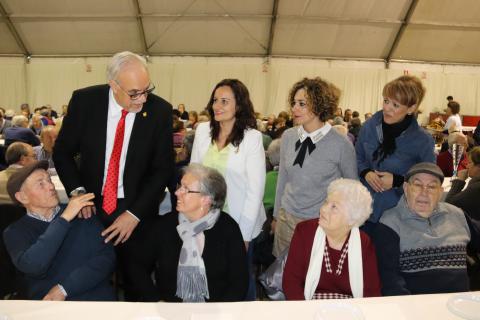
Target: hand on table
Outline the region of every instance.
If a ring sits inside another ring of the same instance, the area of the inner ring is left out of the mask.
[[[44,296],[42,300],[49,301],[65,301],[66,296],[63,293],[58,285],[55,285],[55,286],[51,288],[49,292]]]
[[[119,244],[119,243],[123,243],[127,241],[131,235],[138,224],[139,221],[131,214],[125,211],[106,229],[102,232],[101,236],[106,237],[105,242],[106,244],[114,238],[117,237],[114,243],[115,246]]]

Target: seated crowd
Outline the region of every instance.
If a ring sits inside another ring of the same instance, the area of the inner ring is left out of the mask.
[[[0,129],[6,144],[6,169],[0,172],[0,203],[25,207],[26,214],[3,230],[3,242],[18,273],[17,297],[38,300],[77,300],[106,301],[118,299],[119,277],[125,281],[125,299],[130,301],[205,302],[256,300],[256,274],[253,267],[265,240],[270,243],[269,256],[285,259],[282,288],[287,300],[333,299],[466,291],[480,287],[480,217],[476,204],[480,191],[480,146],[470,146],[462,132],[449,132],[447,150],[436,157],[433,138],[416,121],[426,91],[419,78],[404,75],[384,85],[382,110],[365,114],[365,122],[361,121],[359,112],[338,107],[341,91],[335,85],[321,78],[305,78],[294,84],[288,96],[289,110],[263,117],[255,112],[246,86],[237,79],[224,79],[214,87],[204,112],[187,111],[183,102],[172,113],[171,149],[176,155],[168,186],[171,193],[172,211],[162,216],[153,211],[152,217],[135,237],[122,239],[142,249],[128,251],[129,266],[121,265],[124,252],[103,236],[111,229],[100,216],[86,210],[99,204],[97,194],[72,191],[69,203],[61,205],[49,175],[56,174],[55,142],[66,110],[58,120],[50,106],[43,107],[34,115],[22,104],[22,114],[7,120],[5,111],[0,110]],[[452,186],[446,197],[442,185],[446,176],[451,178]],[[146,100],[153,88],[131,96]],[[456,105],[448,104],[458,114]],[[137,118],[147,118],[147,111]]]

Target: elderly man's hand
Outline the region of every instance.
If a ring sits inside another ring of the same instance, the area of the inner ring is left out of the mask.
[[[55,286],[51,288],[49,292],[44,296],[43,300],[56,301],[64,301],[66,297],[63,293],[58,285],[55,285]]]
[[[93,215],[91,214],[96,214],[96,210],[95,205],[90,205],[82,208],[78,216],[81,218],[87,219],[91,217]],[[77,196],[72,196],[70,200],[70,201],[74,199],[82,196],[83,195],[79,195]]]
[[[131,235],[138,224],[139,221],[131,214],[128,212],[123,212],[108,228],[103,231],[101,235],[105,237],[106,235],[105,243],[107,243],[115,237],[118,237],[114,243],[115,246],[119,244],[119,243],[123,243],[127,241]]]
[[[81,195],[74,197],[71,198],[66,208],[63,212],[61,216],[62,217],[68,221],[70,221],[76,217],[82,209],[88,206],[93,206],[94,204],[93,200],[95,196],[94,193],[86,193],[88,194]]]

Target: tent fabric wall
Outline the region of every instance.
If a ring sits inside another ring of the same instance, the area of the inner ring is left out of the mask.
[[[389,69],[385,69],[382,62],[274,58],[267,63],[263,58],[168,57],[150,57],[148,63],[152,81],[157,87],[155,92],[176,106],[180,103],[186,104],[187,109],[201,111],[207,103],[212,90],[216,83],[225,78],[237,78],[244,82],[249,89],[256,111],[266,115],[287,109],[287,96],[292,85],[301,78],[319,76],[334,83],[342,90],[340,105],[343,109],[350,108],[363,113],[376,111],[381,107],[383,86],[389,81],[407,72],[421,78],[427,89],[427,93],[421,107],[424,114],[422,120],[432,111],[442,111],[446,105],[445,97],[450,94],[461,103],[461,114],[480,115],[480,67],[468,67],[448,65],[435,65],[408,63],[392,63]],[[23,58],[0,58],[0,106],[17,110],[22,102],[27,102],[34,107],[50,104],[59,111],[61,105],[67,104],[73,90],[87,86],[106,82],[105,73],[108,58],[32,58],[28,64]]]

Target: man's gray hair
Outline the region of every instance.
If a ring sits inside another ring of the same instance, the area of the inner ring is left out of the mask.
[[[267,155],[271,165],[274,166],[278,166],[280,162],[280,154],[281,142],[281,138],[276,138],[278,139],[273,140],[268,147],[267,151]]]
[[[334,192],[339,192],[342,196],[343,202],[347,209],[347,220],[350,226],[355,227],[361,226],[369,217],[372,211],[372,198],[369,191],[358,180],[340,178],[331,182],[327,190],[328,195]]]
[[[108,64],[107,69],[107,79],[108,81],[112,80],[116,80],[118,74],[124,66],[129,64],[133,62],[138,62],[142,64],[147,70],[147,64],[145,59],[141,56],[137,54],[127,51],[123,51],[114,55]]]
[[[222,209],[224,205],[227,191],[227,186],[225,180],[221,174],[215,169],[204,166],[200,164],[192,163],[183,169],[184,174],[190,174],[197,178],[199,183],[199,190],[202,194],[210,197],[211,201],[211,209]]]
[[[19,127],[23,127],[23,125],[26,121],[28,124],[28,118],[22,115],[17,115],[12,118],[12,126]]]

